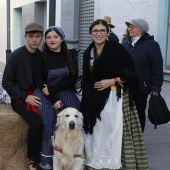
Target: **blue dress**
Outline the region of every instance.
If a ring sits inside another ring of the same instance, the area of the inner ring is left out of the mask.
[[[39,97],[40,97],[42,105],[38,107],[37,108],[41,116],[44,127],[43,128],[41,157],[41,159],[40,166],[44,169],[52,169],[52,160],[53,152],[51,142],[51,135],[52,137],[55,129],[56,120],[57,118],[55,113],[53,109],[52,108],[52,104],[48,98],[42,93],[40,89],[36,88],[33,94]],[[80,110],[80,102],[72,87],[68,88],[70,89],[65,89],[56,93],[58,99],[62,101],[63,104],[67,107],[72,107],[77,109]],[[55,85],[68,78],[69,72],[68,68],[66,67],[67,68],[62,68],[50,70],[48,72],[47,84],[51,85]]]

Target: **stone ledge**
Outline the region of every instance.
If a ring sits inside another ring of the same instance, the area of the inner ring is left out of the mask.
[[[12,110],[11,106],[6,104],[0,103],[0,147],[0,170],[25,170],[28,168],[27,151],[26,143],[28,126],[24,120],[16,113]]]

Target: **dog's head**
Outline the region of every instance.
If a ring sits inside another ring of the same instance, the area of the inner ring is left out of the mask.
[[[60,112],[57,116],[57,122],[56,126],[60,126],[64,128],[66,128],[70,130],[74,130],[75,128],[75,130],[82,129],[83,119],[82,113],[80,113],[77,109],[69,107],[70,108],[67,108]]]

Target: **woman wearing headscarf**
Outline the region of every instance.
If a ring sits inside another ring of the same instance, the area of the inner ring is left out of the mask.
[[[106,21],[99,19],[90,24],[89,32],[93,41],[85,51],[83,57],[83,90],[82,95],[81,108],[84,118],[84,129],[85,151],[86,158],[85,163],[85,169],[88,170],[118,170],[116,169],[125,170],[149,170],[144,143],[143,137],[140,125],[137,111],[135,105],[135,101],[138,94],[138,88],[136,84],[134,66],[131,57],[122,45],[116,42],[107,40],[109,33],[109,27]]]
[[[38,107],[39,112],[42,118],[43,126],[44,124],[43,134],[42,139],[43,137],[42,148],[41,159],[40,166],[44,169],[53,169],[52,164],[52,160],[53,152],[51,142],[51,137],[54,133],[56,121],[56,116],[52,107],[56,108],[60,108],[63,104],[67,107],[71,107],[75,108],[79,110],[80,106],[80,102],[77,96],[74,91],[73,87],[77,80],[78,72],[77,62],[75,58],[69,51],[66,44],[65,35],[63,31],[60,27],[54,26],[50,26],[45,33],[45,42],[43,46],[43,56],[35,58],[33,65],[33,69],[34,77],[37,88],[33,93],[41,98],[42,106]]]

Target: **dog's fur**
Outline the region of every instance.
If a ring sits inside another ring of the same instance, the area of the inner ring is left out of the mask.
[[[54,148],[56,147],[62,150],[62,153],[56,150],[54,150],[53,163],[53,170],[81,170],[83,169],[84,159],[84,141],[82,133],[82,129],[83,117],[81,113],[77,110],[73,108],[70,107],[63,110],[63,111],[58,114],[57,121],[57,125],[56,123],[57,128],[52,137],[52,144]],[[81,155],[81,157],[74,157],[74,155]]]

